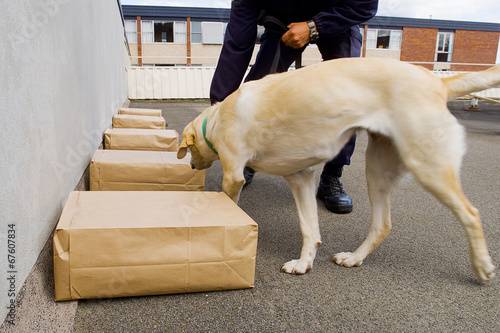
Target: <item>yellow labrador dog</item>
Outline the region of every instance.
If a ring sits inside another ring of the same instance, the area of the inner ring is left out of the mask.
[[[366,154],[366,175],[372,211],[372,224],[367,238],[355,252],[334,254],[333,261],[342,266],[359,266],[388,234],[391,228],[390,198],[398,179],[407,171],[411,172],[421,185],[452,211],[465,230],[469,241],[472,267],[482,283],[494,276],[494,266],[488,253],[478,212],[464,196],[459,179],[459,170],[465,150],[464,130],[447,108],[447,100],[500,84],[500,65],[485,71],[443,79],[438,78],[424,68],[392,60],[371,58],[350,58],[323,62],[292,72],[270,75],[260,80],[246,83],[222,102],[208,108],[185,128],[177,157],[182,158],[190,148],[192,168],[201,169],[209,168],[215,160],[220,159],[223,167],[223,191],[237,203],[244,181],[243,170],[246,165],[260,172],[283,176],[287,180],[297,205],[303,237],[303,245],[300,258],[283,264],[282,271],[294,274],[303,274],[312,268],[317,249],[321,244],[315,195],[316,185],[312,166],[329,160],[336,155],[354,133],[363,129],[368,132],[369,142]]]

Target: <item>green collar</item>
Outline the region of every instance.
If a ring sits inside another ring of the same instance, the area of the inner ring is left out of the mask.
[[[208,146],[214,153],[218,155],[218,153],[216,149],[214,147],[212,143],[208,140],[206,136],[206,132],[207,120],[208,116],[207,115],[204,119],[202,126],[202,131],[204,139]]]

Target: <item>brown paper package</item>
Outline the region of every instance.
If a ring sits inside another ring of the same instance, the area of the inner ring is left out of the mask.
[[[204,187],[206,171],[192,169],[190,163],[190,154],[179,160],[174,152],[150,151],[110,150],[97,150],[92,158],[90,166],[90,191],[203,191]]]
[[[122,150],[137,150],[160,151],[177,151],[178,147],[179,136],[177,131],[173,130],[145,129],[123,128],[110,128],[104,132],[104,145],[105,149]]]
[[[151,109],[131,108],[122,108],[119,110],[119,114],[137,115],[148,116],[158,116],[158,117],[162,116],[162,110],[160,109]]]
[[[118,114],[114,114],[113,117],[113,128],[131,128],[154,129],[166,129],[166,124],[164,117],[144,116],[136,115]]]
[[[54,258],[55,300],[60,301],[76,299],[135,296],[251,288],[254,284],[255,264],[258,231],[257,224],[223,193],[211,192],[71,192],[62,213],[54,235]]]

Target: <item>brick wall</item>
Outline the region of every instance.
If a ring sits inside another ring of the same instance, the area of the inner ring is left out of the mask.
[[[403,32],[401,48],[401,60],[404,61],[427,62],[433,62],[435,54],[438,29],[426,28],[418,28],[404,27]],[[432,70],[434,65],[422,65],[425,67]]]
[[[497,51],[499,40],[500,32],[476,31],[456,30],[454,36],[454,41],[452,59],[452,63],[465,63],[494,64],[496,60]],[[401,60],[413,62],[433,62],[435,57],[438,29],[426,28],[418,28],[404,27],[403,32],[401,48]],[[477,71],[489,68],[486,66],[451,65],[451,71]],[[425,67],[432,70],[434,65],[422,65]]]
[[[496,56],[499,40],[500,32],[476,31],[472,31],[456,30],[455,33],[452,60],[453,63],[469,63],[490,64],[494,64],[496,60]],[[477,66],[452,65],[451,71],[474,71],[483,70],[489,67]]]

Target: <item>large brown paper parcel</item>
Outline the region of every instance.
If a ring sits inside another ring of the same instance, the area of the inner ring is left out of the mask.
[[[155,129],[166,129],[166,124],[164,117],[144,116],[136,115],[118,114],[114,114],[113,117],[113,128],[132,128]]]
[[[90,166],[90,191],[203,191],[204,187],[206,171],[192,169],[190,162],[190,154],[179,160],[174,152],[150,151],[110,150],[97,150],[92,158]]]
[[[110,128],[104,132],[104,145],[105,149],[124,150],[137,150],[160,151],[178,151],[178,140],[179,136],[176,130],[141,129],[127,128]]]
[[[162,110],[160,109],[151,109],[131,108],[122,108],[119,110],[119,114],[139,115],[146,116],[162,116]]]
[[[53,238],[54,258],[55,301],[91,298],[104,298],[251,288],[254,284],[255,264],[258,228],[256,223],[223,193],[210,192],[71,192],[62,213]]]

